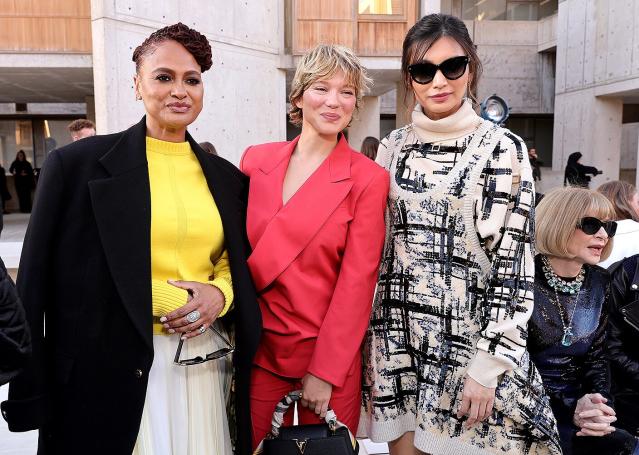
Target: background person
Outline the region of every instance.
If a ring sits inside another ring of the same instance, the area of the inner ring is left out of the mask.
[[[20,212],[25,213],[30,213],[32,206],[31,194],[34,187],[34,172],[31,164],[27,161],[25,152],[23,150],[19,150],[16,155],[15,159],[10,166],[9,171],[14,177],[14,183],[19,203]]]
[[[608,268],[615,263],[625,258],[639,253],[639,194],[636,187],[629,183],[621,181],[611,181],[600,186],[597,191],[605,196],[613,205],[615,214],[614,219],[617,223],[616,241],[608,258],[604,260],[599,264],[601,267]]]
[[[208,142],[201,142],[199,144],[202,149],[208,153],[209,153],[213,155],[218,155],[217,151],[215,147],[212,143]]]
[[[358,58],[346,47],[320,44],[301,58],[291,86],[289,115],[292,123],[301,127],[301,134],[292,141],[257,145],[246,149],[240,167],[250,178],[249,206],[247,212],[247,232],[253,250],[248,262],[258,293],[264,328],[251,377],[251,405],[254,446],[269,432],[275,405],[290,391],[301,389],[303,393],[299,415],[300,423],[319,423],[318,417],[325,415],[329,404],[339,418],[355,434],[360,414],[361,344],[367,325],[384,236],[384,210],[388,189],[388,174],[379,166],[350,147],[341,133],[349,124],[366,88],[368,78]],[[292,411],[285,416],[285,424],[292,424]]]
[[[369,136],[364,139],[362,144],[361,151],[362,154],[367,157],[374,161],[376,157],[379,145],[379,141],[376,137]]]
[[[167,454],[198,455],[204,453],[231,454],[231,447],[226,420],[221,363],[214,360],[184,367],[173,363],[181,336],[185,337],[184,360],[213,353],[213,331],[205,329],[234,305],[233,319],[237,322],[235,355],[238,429],[237,454],[250,454],[250,421],[247,397],[251,361],[260,333],[260,318],[247,265],[244,220],[245,177],[230,163],[203,151],[186,131],[202,110],[204,90],[201,74],[211,67],[211,48],[206,37],[180,23],[155,31],[133,52],[135,96],[143,102],[146,115],[130,129],[109,135],[91,137],[52,151],[46,160],[19,267],[18,286],[32,332],[34,356],[23,373],[13,379],[3,409],[12,432],[40,428],[39,454]]]
[[[535,148],[529,148],[528,155],[532,171],[533,178],[535,182],[541,181],[541,168],[544,164],[538,157],[537,153]]]
[[[564,186],[568,185],[573,186],[588,188],[591,180],[590,175],[595,176],[603,173],[596,168],[591,166],[586,166],[580,163],[582,155],[580,152],[575,152],[570,154],[565,169]]]
[[[402,74],[407,93],[412,93],[417,101],[410,124],[382,140],[377,157],[391,175],[386,242],[365,350],[364,404],[366,433],[374,442],[388,442],[391,455],[422,453],[437,454],[502,452],[512,454],[559,453],[555,424],[540,378],[526,353],[526,325],[533,303],[532,285],[534,274],[532,247],[533,232],[534,184],[523,141],[510,132],[478,117],[468,97],[475,96],[482,65],[464,23],[456,17],[440,14],[425,16],[409,30],[403,45]]]
[[[96,136],[96,131],[95,124],[91,121],[87,119],[78,119],[71,122],[67,127],[73,141],[76,141],[87,137]]]

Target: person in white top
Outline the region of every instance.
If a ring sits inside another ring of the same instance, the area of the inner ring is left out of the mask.
[[[597,190],[611,201],[615,210],[617,225],[616,239],[610,256],[605,260],[597,264],[602,267],[608,268],[620,260],[639,253],[639,193],[634,185],[621,181],[611,181],[600,186]]]

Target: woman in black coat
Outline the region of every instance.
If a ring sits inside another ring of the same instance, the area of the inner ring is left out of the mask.
[[[616,405],[619,426],[635,435],[639,436],[639,313],[639,255],[633,255],[616,264],[609,270],[612,277],[612,286],[609,325],[608,350],[611,365],[612,377],[612,391]]]
[[[87,138],[51,152],[42,170],[34,210],[28,227],[19,269],[18,286],[33,336],[33,357],[23,373],[11,382],[8,401],[2,406],[12,432],[40,429],[38,454],[131,454],[148,420],[147,406],[167,397],[147,396],[160,360],[165,359],[166,352],[157,350],[157,337],[164,337],[171,350],[168,365],[177,373],[215,364],[216,360],[192,366],[172,366],[172,357],[181,336],[189,338],[187,346],[212,331],[205,330],[229,301],[214,284],[214,269],[211,263],[211,282],[195,282],[188,276],[180,277],[186,305],[162,317],[156,313],[156,286],[170,287],[155,277],[157,208],[162,208],[164,199],[153,198],[155,189],[149,143],[162,144],[167,149],[184,151],[197,168],[188,180],[201,180],[211,204],[216,206],[223,233],[223,245],[232,281],[233,309],[225,318],[235,322],[236,335],[234,356],[237,424],[236,454],[250,454],[250,423],[248,382],[252,361],[260,335],[261,319],[247,265],[248,244],[245,232],[247,181],[231,163],[203,151],[186,130],[202,109],[202,72],[211,67],[211,50],[206,37],[180,23],[154,32],[136,51],[136,96],[143,101],[147,115],[136,125],[120,133]],[[178,394],[177,402],[188,402],[189,412],[203,403]],[[176,244],[179,233],[165,232],[167,249]],[[177,214],[188,217],[212,209],[201,205],[200,210]],[[187,448],[192,439],[189,435],[176,443]],[[150,411],[150,417],[168,417],[166,413]],[[196,243],[208,257],[207,243]],[[189,197],[175,193],[186,204]],[[204,235],[213,233],[206,223]],[[153,453],[171,453],[170,449]],[[167,435],[153,433],[153,438]]]
[[[31,202],[31,193],[34,186],[34,173],[31,164],[27,161],[26,156],[23,150],[19,150],[17,153],[16,158],[12,163],[9,170],[12,175],[14,175],[14,182],[19,202],[20,211],[23,213],[27,213],[31,212],[32,203]]]
[[[575,152],[570,154],[568,160],[565,170],[564,185],[566,185],[588,188],[590,183],[591,178],[589,175],[595,176],[603,172],[594,167],[584,165],[579,162],[582,156],[581,152]]]
[[[607,335],[608,306],[610,279],[606,270],[595,265],[609,255],[616,226],[612,204],[601,194],[582,188],[560,188],[547,194],[538,206],[535,219],[537,230],[536,248],[539,253],[535,260],[534,307],[529,324],[528,350],[540,373],[556,419],[564,455],[634,455],[638,449],[637,440],[629,433],[612,425],[617,419],[611,392],[609,365],[605,355]]]

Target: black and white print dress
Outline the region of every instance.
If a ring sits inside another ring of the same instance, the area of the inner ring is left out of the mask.
[[[438,121],[429,120],[418,107],[413,114],[413,123],[388,135],[381,143],[377,161],[390,171],[391,186],[387,214],[387,236],[371,321],[365,346],[362,431],[376,442],[392,441],[408,431],[415,431],[414,445],[428,454],[560,454],[556,424],[539,375],[526,350],[527,323],[533,307],[534,258],[532,253],[534,206],[534,192],[532,175],[523,141],[508,131],[480,119],[467,101],[454,116]],[[487,387],[497,387],[493,414],[485,421],[466,429],[465,417],[456,418],[466,374]]]

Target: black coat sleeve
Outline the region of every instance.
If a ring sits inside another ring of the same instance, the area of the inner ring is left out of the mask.
[[[611,299],[610,306],[608,345],[608,353],[613,371],[618,372],[626,384],[632,384],[634,389],[639,390],[639,358],[632,354],[637,351],[629,346],[627,340],[629,338],[633,338],[637,332],[635,332],[629,337],[627,336],[628,330],[634,330],[625,323],[620,309],[633,301],[636,291],[630,291],[630,282],[633,277],[628,274],[628,270],[625,262],[619,265],[612,273]]]
[[[24,241],[17,282],[17,289],[23,303],[32,338],[33,354],[22,372],[10,382],[9,400],[3,403],[3,413],[11,431],[26,431],[41,427],[45,421],[45,394],[49,359],[44,336],[44,323],[47,310],[48,296],[53,284],[50,279],[52,267],[52,253],[55,247],[58,222],[63,205],[63,172],[61,160],[58,151],[53,151],[49,155],[43,167],[33,209]]]
[[[16,291],[14,283],[8,273],[2,260],[0,258],[0,385],[4,384],[19,372],[31,351],[31,342],[30,335],[25,318],[25,313]]]
[[[606,354],[606,347],[609,299],[609,288],[606,293],[606,300],[603,305],[598,326],[595,335],[593,342],[585,357],[583,366],[584,376],[584,393],[599,393],[609,400],[611,399],[610,387],[611,383],[610,368],[609,362]]]

